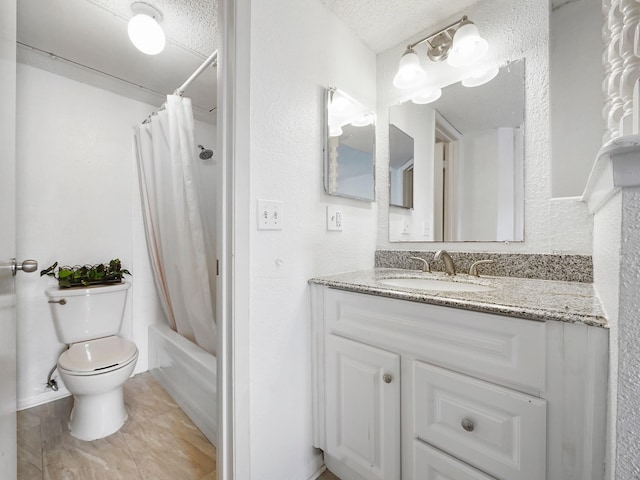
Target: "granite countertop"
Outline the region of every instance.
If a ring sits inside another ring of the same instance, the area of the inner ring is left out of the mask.
[[[511,316],[540,321],[553,320],[602,327],[608,327],[604,313],[592,284],[586,283],[491,276],[476,277],[460,274],[450,278],[442,273],[424,273],[417,271],[389,268],[375,268],[370,270],[351,272],[313,278],[308,282],[342,290],[482,312]],[[385,285],[380,281],[389,278],[423,278],[472,283],[493,287],[494,290],[479,292],[433,291]]]

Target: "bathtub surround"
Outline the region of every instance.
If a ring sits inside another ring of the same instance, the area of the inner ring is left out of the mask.
[[[147,104],[19,62],[17,66],[17,188],[20,193],[17,200],[17,216],[23,220],[17,225],[17,258],[33,257],[45,266],[57,260],[67,263],[90,263],[97,258],[119,258],[134,274],[121,334],[135,342],[141,352],[135,372],[147,371],[147,330],[149,325],[165,322],[155,291],[143,229],[137,176],[132,147],[132,128],[158,107],[153,104]],[[28,408],[69,394],[64,386],[56,393],[45,388],[47,375],[64,347],[57,341],[44,290],[53,284],[52,279],[25,275],[16,277],[18,296],[18,409]],[[215,181],[217,164],[215,159],[196,163],[202,181],[210,186],[201,200],[214,220]],[[215,126],[196,121],[196,141],[210,147],[215,146]],[[80,219],[84,228],[71,235],[64,234],[69,225],[76,225]],[[83,70],[80,79],[89,74]]]
[[[194,423],[200,429],[213,445],[217,445],[217,410],[218,404],[217,383],[217,364],[216,357],[180,335],[173,331],[168,325],[158,324],[149,327],[149,371]]]
[[[593,267],[591,257],[586,255],[530,254],[511,253],[481,252],[448,251],[452,258],[457,272],[467,274],[473,263],[483,260],[494,260],[493,264],[483,265],[477,268],[480,275],[496,276],[589,283],[593,282]],[[420,270],[420,264],[409,257],[416,257],[423,258],[428,261],[433,271],[444,271],[444,262],[433,261],[436,251],[414,250],[377,250],[375,254],[375,267],[398,268],[412,270]]]

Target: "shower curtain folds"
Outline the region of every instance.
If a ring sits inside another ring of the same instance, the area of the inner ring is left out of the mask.
[[[193,113],[190,99],[174,95],[168,95],[165,109],[151,117],[149,121],[134,128],[134,143],[139,175],[140,189],[145,230],[154,279],[163,310],[172,329],[214,355],[216,351],[216,325],[214,315],[213,280],[208,268],[206,234],[197,192],[198,178],[192,163],[197,157]]]

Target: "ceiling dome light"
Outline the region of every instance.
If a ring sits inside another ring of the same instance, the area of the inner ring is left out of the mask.
[[[393,80],[393,84],[396,88],[403,89],[409,89],[419,86],[426,78],[426,74],[423,69],[419,58],[413,49],[408,48],[403,55],[400,61],[398,71]]]
[[[162,14],[152,6],[143,2],[134,2],[131,6],[134,15],[130,20],[128,24],[128,34],[131,41],[136,48],[147,55],[156,55],[163,51],[166,44],[166,38],[163,30],[158,22],[162,21]]]
[[[478,29],[473,22],[466,20],[456,31],[453,40],[453,44],[447,60],[448,64],[455,67],[470,65],[484,56],[488,50],[488,44],[486,40],[480,36]]]
[[[422,105],[431,103],[437,100],[441,97],[442,93],[441,88],[428,88],[420,91],[411,97],[411,101],[416,104]]]
[[[483,69],[479,69],[475,70],[467,77],[462,80],[462,85],[466,87],[474,87],[482,85],[489,82],[497,76],[499,72],[499,67],[496,66]]]

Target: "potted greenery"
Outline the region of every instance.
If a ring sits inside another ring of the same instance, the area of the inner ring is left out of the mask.
[[[122,268],[121,263],[119,259],[113,259],[109,263],[71,267],[67,266],[62,266],[58,268],[58,261],[46,269],[40,272],[41,276],[47,275],[57,279],[58,283],[61,288],[83,287],[94,285],[103,285],[108,284],[121,283],[124,275],[132,275],[129,271]]]

